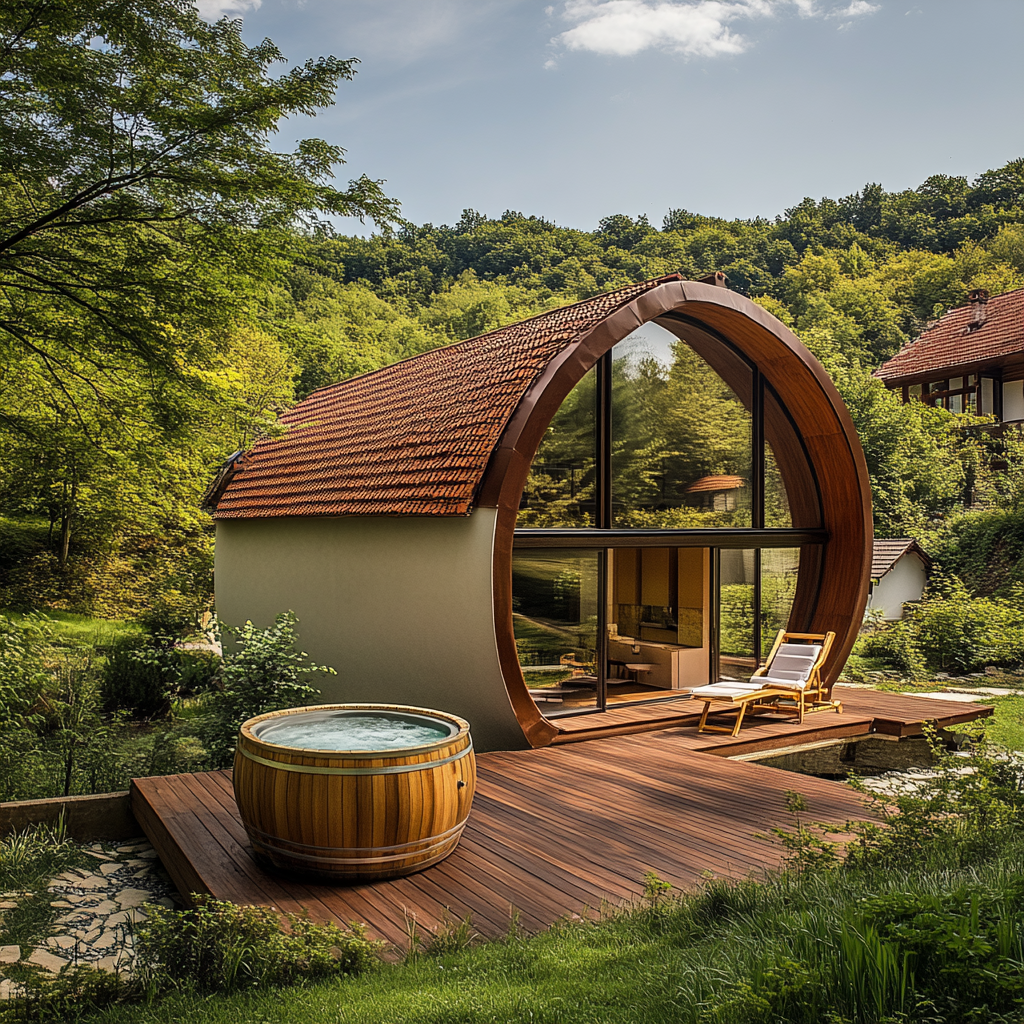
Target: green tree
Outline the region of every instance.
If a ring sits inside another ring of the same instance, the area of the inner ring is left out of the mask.
[[[12,0],[0,9],[0,337],[8,351],[33,353],[58,385],[84,370],[69,363],[77,359],[99,366],[130,356],[179,370],[180,344],[196,338],[185,326],[224,327],[252,294],[251,282],[274,265],[273,248],[287,238],[284,229],[331,214],[369,216],[385,222],[396,216],[396,203],[386,198],[378,183],[361,177],[342,190],[330,184],[332,169],[342,159],[343,149],[316,139],[303,140],[292,154],[273,152],[268,141],[283,117],[312,114],[331,103],[338,82],[353,77],[356,61],[328,57],[310,61],[275,79],[267,71],[282,55],[269,40],[250,48],[242,42],[239,22],[204,23],[189,0],[72,0],[57,5],[38,0]],[[81,319],[83,331],[66,330],[66,318]]]

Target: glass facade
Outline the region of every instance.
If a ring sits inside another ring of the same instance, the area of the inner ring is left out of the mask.
[[[597,644],[598,632],[600,552],[589,550],[548,549],[514,552],[512,569],[514,634],[520,662],[531,695],[547,711],[563,705],[576,709],[593,706],[597,699]]]
[[[820,500],[795,429],[774,393],[753,366],[728,344],[705,333],[693,334],[666,320],[672,330],[650,322],[619,343],[578,383],[554,417],[538,449],[521,500],[513,562],[513,620],[520,661],[530,692],[546,715],[602,709],[620,701],[670,698],[718,678],[748,679],[790,617],[801,554],[791,535],[821,525]],[[549,547],[548,529],[570,530],[580,548]],[[740,530],[756,534],[757,542],[739,547]]]
[[[597,425],[596,366],[576,386],[556,413],[547,430],[532,464],[521,502],[517,525],[521,527],[594,527],[596,472]]]
[[[612,526],[623,528],[656,528],[667,529],[747,527],[751,526],[751,414],[724,380],[688,345],[657,324],[648,324],[615,347],[612,362],[611,459]]]
[[[795,596],[800,563],[800,550],[795,548],[772,548],[760,550],[760,636],[761,640],[760,661],[764,662],[779,631],[787,628]]]

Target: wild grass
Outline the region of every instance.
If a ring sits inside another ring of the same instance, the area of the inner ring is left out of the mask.
[[[16,908],[0,911],[0,945],[28,946],[45,936],[57,911],[50,905],[52,897],[45,889],[49,881],[69,868],[81,865],[88,860],[81,848],[67,838],[62,823],[55,825],[41,825],[0,839],[0,891],[6,901],[17,903]]]

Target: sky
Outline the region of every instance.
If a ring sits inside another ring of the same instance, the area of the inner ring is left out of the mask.
[[[657,227],[671,207],[725,218],[773,217],[807,197],[841,197],[877,181],[890,191],[917,186],[931,174],[974,176],[1024,154],[1024,63],[1019,56],[1024,27],[1023,0],[556,0],[198,0],[204,17],[239,16],[249,45],[269,36],[292,63],[327,54],[361,59],[356,79],[339,87],[336,105],[315,118],[287,122],[276,140],[281,149],[304,137],[321,137],[348,150],[342,180],[366,173],[402,203],[402,215],[415,223],[455,224],[466,207],[496,218],[509,209],[589,231],[611,213],[646,214]],[[348,233],[367,233],[357,221],[340,225]]]

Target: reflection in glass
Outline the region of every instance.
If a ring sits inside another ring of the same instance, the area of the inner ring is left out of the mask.
[[[724,380],[687,344],[656,324],[646,324],[613,349],[612,394],[612,480],[613,526],[621,528],[712,528],[751,526],[751,416]]]
[[[720,553],[718,608],[719,634],[719,677],[724,680],[748,680],[755,669],[758,660],[754,650],[755,628],[755,585],[757,558],[753,549],[722,549]]]
[[[790,510],[788,496],[782,476],[770,445],[766,443],[764,453],[764,527],[769,528],[792,528],[792,518]]]
[[[532,464],[522,497],[517,522],[517,527],[593,527],[595,522],[596,368],[589,371],[569,395],[551,421]]]
[[[762,663],[769,653],[779,631],[787,629],[796,590],[799,569],[800,553],[799,548],[775,548],[761,550],[761,586],[760,590],[761,610],[761,652]]]
[[[514,551],[512,569],[513,623],[519,660],[530,692],[546,714],[560,710],[595,706],[597,698],[598,569],[600,553],[596,551],[557,549],[531,550]]]

